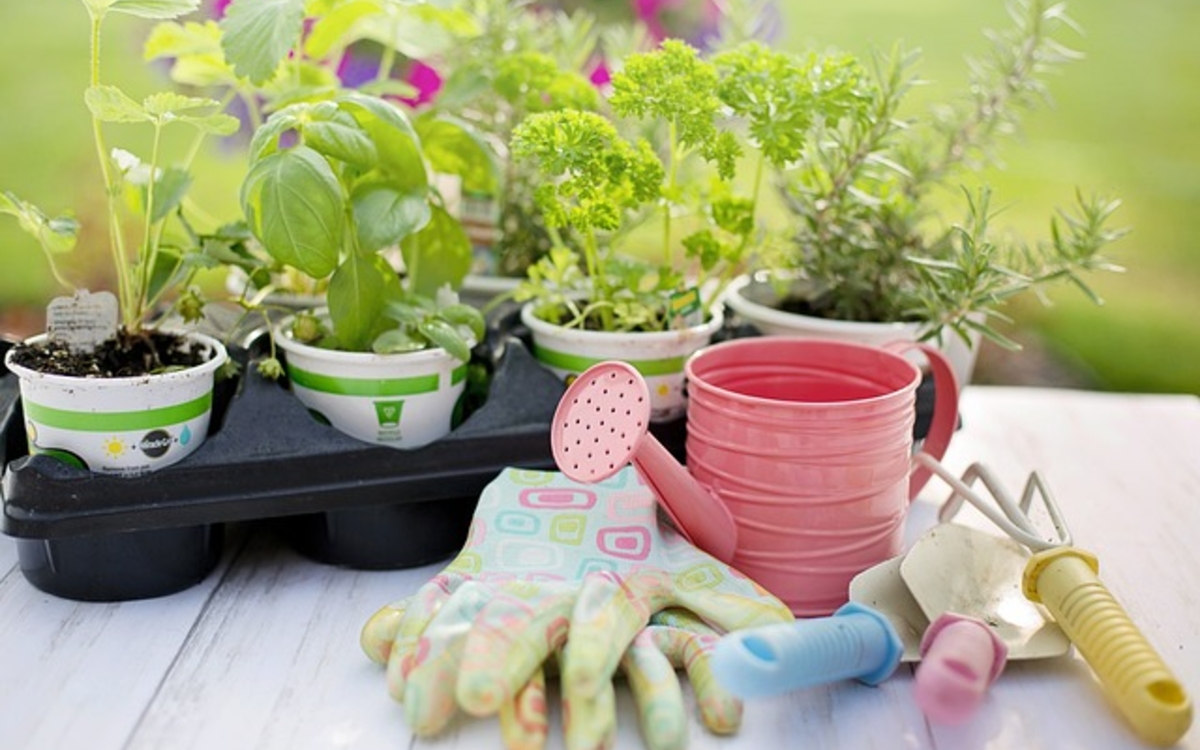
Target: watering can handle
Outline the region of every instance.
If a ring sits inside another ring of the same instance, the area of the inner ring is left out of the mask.
[[[1092,668],[1106,691],[1140,737],[1147,742],[1164,747],[1174,745],[1189,729],[1192,719],[1192,703],[1184,689],[1097,575],[1098,562],[1091,554],[1070,546],[1061,546],[1034,554],[1027,563],[1022,584],[1026,597],[1046,607]]]
[[[942,459],[958,426],[959,408],[959,387],[953,367],[943,353],[934,347],[923,343],[900,340],[887,343],[883,348],[897,354],[916,349],[925,355],[933,375],[935,398],[931,425],[920,451],[938,462]],[[909,491],[909,501],[913,500],[932,476],[932,471],[928,466],[914,461],[914,468],[910,476]]]

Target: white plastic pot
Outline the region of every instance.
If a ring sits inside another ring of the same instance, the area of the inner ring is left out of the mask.
[[[741,276],[728,287],[723,299],[724,304],[744,322],[752,324],[764,335],[784,335],[839,340],[878,346],[897,340],[918,341],[924,331],[920,324],[899,322],[865,322],[836,320],[798,314],[779,309],[780,296],[766,275]],[[978,350],[978,335],[973,335],[970,347],[957,336],[948,331],[941,342],[930,342],[945,354],[953,369],[960,389],[971,379]]]
[[[201,333],[186,333],[187,338],[201,341],[210,353],[206,363],[185,370],[134,377],[108,378],[85,378],[42,373],[13,363],[11,349],[6,358],[6,367],[18,377],[30,453],[51,455],[68,463],[98,473],[136,475],[158,470],[176,463],[195,451],[206,439],[211,413],[215,371],[229,358],[221,342]],[[28,340],[35,345],[46,339],[44,334]]]
[[[403,449],[419,448],[451,432],[455,407],[465,388],[467,365],[440,348],[394,354],[380,354],[323,349],[296,342],[289,334],[292,320],[289,316],[279,323],[275,332],[276,343],[286,352],[287,370],[293,392],[314,416],[346,434],[363,441]]]
[[[604,332],[562,327],[540,320],[534,315],[532,303],[521,309],[521,320],[531,333],[534,357],[568,384],[593,364],[608,360],[620,360],[632,365],[646,380],[651,396],[651,422],[667,421],[684,415],[687,406],[684,391],[684,364],[691,354],[708,344],[723,324],[721,309],[714,309],[709,320],[704,324],[684,329],[660,332]]]

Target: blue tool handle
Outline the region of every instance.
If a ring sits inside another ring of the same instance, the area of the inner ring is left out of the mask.
[[[900,638],[886,617],[871,608],[851,602],[830,616],[744,630],[728,634],[719,641],[712,656],[712,668],[717,681],[733,694],[743,698],[762,697],[847,679],[857,679],[869,685],[875,685],[890,676],[899,663],[903,650]]]

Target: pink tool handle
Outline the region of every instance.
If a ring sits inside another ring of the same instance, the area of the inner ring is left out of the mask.
[[[1007,647],[987,625],[978,619],[947,613],[936,619],[925,632],[920,645],[922,660],[917,669],[915,679],[915,698],[923,713],[933,722],[950,725],[962,724],[972,716],[980,704],[986,691],[1003,669],[1007,656]]]
[[[930,429],[922,444],[921,451],[938,461],[942,459],[958,426],[959,406],[959,389],[956,375],[948,359],[936,348],[922,343],[907,341],[893,341],[883,347],[887,350],[897,354],[915,349],[920,350],[926,357],[934,378],[935,401]],[[910,477],[909,500],[914,499],[932,476],[932,469],[922,464],[916,466]]]

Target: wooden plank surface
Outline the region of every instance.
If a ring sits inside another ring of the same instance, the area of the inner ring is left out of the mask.
[[[57,598],[31,587],[16,568],[0,579],[0,631],[5,646],[0,650],[0,746],[6,750],[25,750],[124,747],[202,614],[211,596],[220,586],[234,552],[229,551],[213,573],[200,584],[178,594],[153,600],[115,603],[84,603]],[[4,559],[17,558],[13,541],[3,538]]]
[[[368,661],[357,646],[359,627],[377,608],[414,590],[438,569],[437,565],[406,571],[364,572],[326,566],[302,558],[266,534],[257,533],[228,550],[219,569],[197,588],[146,603],[88,604],[60,600],[32,589],[15,568],[14,544],[0,538],[0,630],[7,642],[0,659],[0,750],[160,750],[164,748],[491,748],[501,746],[494,720],[461,720],[435,740],[413,740],[398,705],[387,695],[382,669]],[[1194,696],[1200,685],[1200,617],[1195,536],[1200,533],[1200,400],[1182,396],[1131,396],[1064,391],[971,387],[963,400],[963,425],[945,461],[956,473],[975,460],[985,461],[1016,493],[1029,470],[1040,468],[1061,503],[1078,545],[1098,554],[1103,578]],[[995,750],[1078,748],[1113,750],[1143,747],[1109,707],[1084,662],[1075,657],[1010,664],[974,721],[961,728],[932,727],[914,706],[909,666],[875,689],[851,682],[748,703],[742,730],[732,738],[713,738],[694,717],[690,722],[691,748],[987,748]],[[911,508],[909,540],[931,525],[945,491],[934,481]],[[642,747],[628,693],[621,690],[619,748]],[[561,712],[554,706],[551,747],[561,747]],[[1200,750],[1200,734],[1193,728],[1179,747]]]

